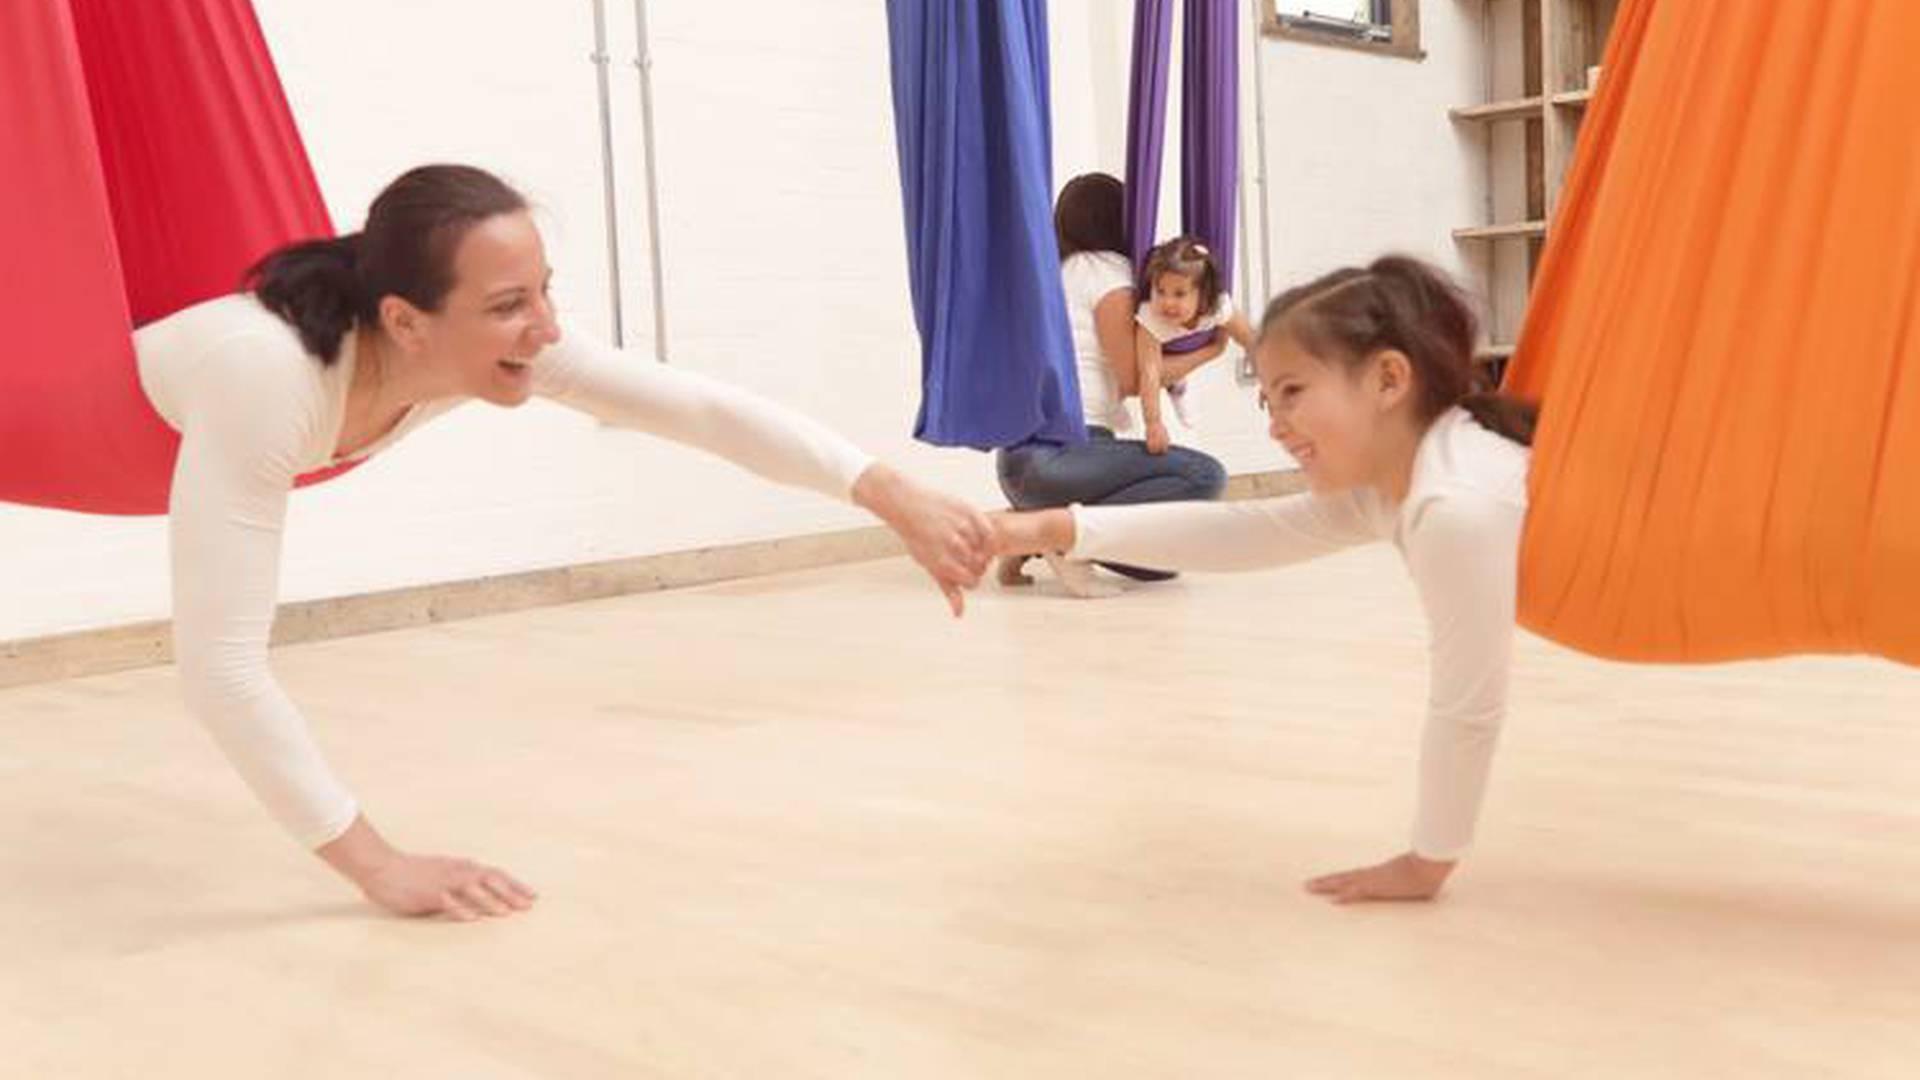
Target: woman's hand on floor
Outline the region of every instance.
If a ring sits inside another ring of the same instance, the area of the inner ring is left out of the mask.
[[[392,913],[405,916],[442,915],[461,922],[486,916],[504,916],[529,909],[536,898],[534,891],[501,869],[463,858],[434,855],[417,855],[403,852],[389,844],[364,817],[357,817],[341,835],[319,848],[316,854],[359,887],[369,900]]]
[[[1374,901],[1425,901],[1437,896],[1457,862],[1425,859],[1410,852],[1372,866],[1316,877],[1306,883],[1306,890],[1338,904],[1345,904]]]

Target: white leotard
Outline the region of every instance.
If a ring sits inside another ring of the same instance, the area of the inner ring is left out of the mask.
[[[1077,541],[1071,556],[1178,569],[1230,571],[1258,569],[1294,563],[1364,543],[1389,540],[1398,547],[1417,587],[1430,629],[1430,688],[1411,848],[1428,859],[1455,859],[1470,845],[1505,709],[1516,603],[1518,554],[1526,507],[1527,449],[1484,428],[1456,408],[1435,421],[1418,448],[1407,498],[1396,508],[1370,488],[1329,496],[1307,494],[1268,500],[1074,508]]]

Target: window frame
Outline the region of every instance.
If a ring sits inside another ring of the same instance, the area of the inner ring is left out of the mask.
[[[1262,0],[1261,34],[1266,37],[1345,49],[1418,61],[1425,59],[1426,54],[1420,43],[1419,0],[1388,0],[1390,19],[1388,36],[1384,39],[1364,37],[1330,26],[1320,29],[1296,17],[1278,12],[1277,0]],[[1348,24],[1357,28],[1367,24]]]

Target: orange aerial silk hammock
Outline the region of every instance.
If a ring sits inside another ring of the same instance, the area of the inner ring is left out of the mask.
[[[1787,1],[1753,4],[1682,0],[1623,0],[1506,390],[1542,402],[1520,571],[1520,622],[1544,636],[1598,656],[1645,661],[1713,661],[1806,652],[1866,652],[1920,665],[1920,4],[1910,0]]]

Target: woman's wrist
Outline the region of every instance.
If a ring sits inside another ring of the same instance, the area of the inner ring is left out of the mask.
[[[876,460],[860,473],[850,491],[851,502],[886,522],[892,523],[899,517],[901,505],[910,483],[905,476],[885,463]]]
[[[403,856],[362,816],[358,816],[341,835],[316,849],[315,853],[330,866],[347,879],[359,883],[376,874]]]

